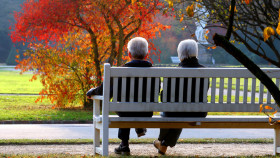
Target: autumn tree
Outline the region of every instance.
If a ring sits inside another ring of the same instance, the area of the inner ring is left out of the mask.
[[[167,28],[166,26],[153,22],[156,14],[161,6],[161,3],[157,0],[82,0],[27,0],[22,6],[22,11],[14,13],[16,22],[11,33],[11,37],[14,42],[30,43],[30,50],[25,54],[26,58],[19,63],[18,68],[21,68],[23,72],[31,68],[36,69],[33,79],[39,74],[44,87],[40,94],[42,94],[41,99],[46,95],[50,99],[59,107],[64,107],[67,102],[73,102],[78,95],[82,96],[85,108],[92,106],[87,103],[85,96],[86,91],[93,86],[100,85],[102,78],[102,66],[105,61],[111,64],[121,65],[125,59],[126,43],[133,36],[141,36],[147,39],[152,39],[156,37],[156,33]],[[152,43],[150,46],[151,53],[157,54],[156,49]]]

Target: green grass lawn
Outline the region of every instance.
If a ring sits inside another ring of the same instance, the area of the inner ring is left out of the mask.
[[[43,100],[43,102],[39,102],[35,103],[37,96],[0,96],[0,120],[15,120],[20,121],[18,120],[25,121],[38,121],[59,120],[76,120],[83,121],[92,120],[92,111],[87,111],[79,109],[53,109],[50,107],[54,106],[47,100]]]
[[[37,80],[32,82],[28,81],[31,79],[32,75],[31,73],[25,73],[21,75],[20,75],[18,71],[12,71],[0,70],[0,93],[9,93],[13,94],[17,93],[22,94],[38,94],[41,90],[43,87],[39,80]]]

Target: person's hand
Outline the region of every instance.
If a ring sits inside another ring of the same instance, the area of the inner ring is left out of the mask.
[[[95,94],[93,94],[95,89],[96,88],[92,88],[86,93],[87,99],[91,99],[91,96]]]

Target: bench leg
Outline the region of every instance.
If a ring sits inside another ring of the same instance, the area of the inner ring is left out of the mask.
[[[274,155],[278,155],[277,154],[279,155],[280,151],[280,127],[275,127],[274,130]]]
[[[97,148],[101,147],[100,146],[100,129],[97,128],[96,121],[93,126],[94,126],[93,135],[94,138],[93,139],[94,155],[96,155],[97,151]]]
[[[102,138],[102,155],[104,156],[108,156],[109,152],[108,149],[109,151],[108,147],[109,143],[109,127],[108,120],[103,120],[102,129],[102,135],[103,133]]]
[[[95,119],[100,117],[100,100],[95,100],[94,98],[93,103],[93,143],[94,155],[98,154],[102,154],[100,150],[101,150],[100,145],[100,129],[101,125],[100,121],[99,121]]]

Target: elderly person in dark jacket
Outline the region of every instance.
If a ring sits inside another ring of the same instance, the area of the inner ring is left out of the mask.
[[[123,67],[152,67],[151,63],[145,60],[148,55],[148,44],[147,40],[141,37],[135,37],[128,42],[128,54],[131,60],[131,61],[123,65]],[[116,147],[114,153],[118,154],[125,155],[130,155],[129,141],[130,129],[131,128],[120,128],[118,132],[118,138],[121,139],[121,143],[117,149]],[[115,112],[121,117],[152,117],[153,113],[154,112]],[[90,89],[87,93],[88,98],[93,95],[102,95],[103,89],[103,85],[102,83],[100,87]],[[147,89],[147,78],[143,78],[143,96],[142,100],[145,101],[146,98],[144,98],[145,95],[147,90],[155,91],[152,85],[151,89]],[[134,102],[138,101],[137,95],[138,97],[138,84],[139,78],[135,78],[135,82],[134,93],[135,93]],[[127,79],[126,92],[126,101],[130,100],[129,99],[130,89],[130,78]],[[146,131],[146,129],[138,128],[136,129],[135,129],[138,136],[139,137],[145,135]],[[122,82],[120,77],[118,80],[119,94],[120,94],[122,85],[121,87]],[[154,97],[154,93],[151,93],[151,100],[153,103]],[[111,98],[112,96],[113,85],[110,86],[110,87]],[[154,85],[155,84],[155,80],[153,78],[150,84]],[[119,101],[121,100],[121,96],[118,96],[117,99]]]
[[[196,68],[203,67],[205,66],[199,64],[197,59],[198,53],[198,47],[197,42],[191,39],[186,39],[188,40],[181,41],[178,46],[177,50],[180,61],[179,67],[188,68]],[[172,129],[162,128],[161,130],[160,128],[160,133],[158,139],[154,141],[154,145],[158,150],[159,153],[164,155],[166,151],[168,146],[172,147],[176,145],[178,139],[182,131],[182,129]],[[160,114],[164,117],[206,117],[207,113],[208,112],[164,112]],[[195,88],[196,82],[195,78],[192,79],[191,98],[191,102],[195,102]],[[186,102],[187,98],[187,94],[188,84],[187,85],[188,79],[186,78],[184,79],[183,102]],[[203,102],[203,93],[204,79],[201,79],[200,81],[199,98],[199,102]],[[167,94],[167,102],[171,101],[170,100],[171,86],[171,79],[168,79]],[[175,102],[178,102],[179,98],[179,84],[175,84]],[[180,79],[176,79],[176,83],[178,83]]]

